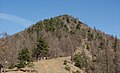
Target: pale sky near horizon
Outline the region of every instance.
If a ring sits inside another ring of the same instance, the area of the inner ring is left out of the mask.
[[[88,26],[93,27],[95,26],[98,29],[103,31],[108,34],[113,35],[117,35],[120,39],[120,30],[119,32],[120,24],[120,0],[0,0],[0,33],[5,31],[9,33],[9,34],[13,34],[17,32],[21,31],[26,28],[32,24],[38,22],[36,21],[42,20],[46,18],[48,18],[61,15],[66,14],[72,15],[73,17],[77,18],[81,21],[87,24]]]

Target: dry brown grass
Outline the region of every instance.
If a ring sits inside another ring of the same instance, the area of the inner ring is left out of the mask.
[[[38,73],[70,73],[66,70],[65,69],[65,65],[63,65],[65,59],[66,60],[70,62],[70,57],[61,57],[63,58],[58,58],[47,60],[43,60],[36,62],[34,62],[35,65],[33,69],[36,70],[37,70]],[[82,70],[81,70],[73,65],[74,64],[68,63],[67,64],[69,67],[70,65],[71,73],[72,73],[73,70],[74,72],[78,70],[82,73],[86,73]],[[30,72],[16,71],[11,71],[6,73],[36,73],[34,72]],[[27,68],[22,69],[25,70],[27,70]]]

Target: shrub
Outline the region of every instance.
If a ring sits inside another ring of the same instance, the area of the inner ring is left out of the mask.
[[[65,70],[70,71],[71,67],[70,69],[70,66],[66,65],[65,68]]]
[[[75,61],[75,66],[76,66],[82,69],[82,68],[86,67],[87,63],[87,59],[85,55],[83,53],[82,55],[78,53],[79,54],[75,54],[73,58],[74,63]]]
[[[76,29],[80,30],[80,25],[79,23],[76,27]]]
[[[78,69],[76,72],[77,73],[81,73]]]
[[[82,73],[78,70],[75,72],[74,71],[71,73]]]
[[[63,65],[67,65],[67,60],[64,60],[64,61]]]
[[[88,41],[91,41],[93,38],[93,34],[90,32],[88,32]]]
[[[46,31],[54,31],[55,30],[54,26],[49,24],[50,25],[46,25],[45,28]]]
[[[100,40],[104,39],[103,38],[101,34],[99,33],[97,33],[97,38]]]
[[[76,33],[74,31],[70,31],[71,36],[72,35]]]
[[[97,60],[95,59],[93,59],[92,62],[97,62]]]
[[[26,62],[25,61],[21,61],[15,66],[18,68],[24,68],[26,66]]]
[[[33,62],[28,62],[27,65],[27,67],[33,67],[34,66]]]
[[[63,31],[68,32],[69,29],[68,29],[67,25],[62,26],[64,27],[63,30]]]
[[[7,68],[11,69],[15,68],[15,64],[11,63],[13,64],[9,64],[11,65]]]

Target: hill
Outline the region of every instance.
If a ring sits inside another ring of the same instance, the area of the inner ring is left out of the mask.
[[[69,73],[69,71],[65,69],[65,66],[67,66],[63,64],[65,60],[70,61],[70,57],[63,57],[59,58],[56,58],[48,60],[43,60],[36,62],[34,62],[34,68],[32,69],[37,70],[38,73]],[[74,64],[69,63],[68,64],[71,68],[70,72],[74,71],[75,73],[78,69],[81,73],[86,73],[82,70],[81,70],[73,65]],[[6,73],[25,73],[27,72],[17,71],[10,71],[8,72]],[[23,68],[24,70],[27,68]]]
[[[38,37],[40,37],[45,40],[45,41],[48,45],[49,52],[49,56],[48,56],[50,59],[53,58],[61,57],[72,56],[77,50],[85,52],[86,55],[90,53],[91,55],[86,57],[89,59],[87,61],[88,63],[86,67],[86,72],[91,73],[101,73],[99,72],[106,73],[115,73],[120,72],[120,40],[116,38],[118,37],[111,36],[100,31],[95,28],[91,28],[85,24],[81,22],[77,19],[69,15],[61,15],[56,17],[43,20],[40,21],[26,29],[22,31],[11,36],[6,37],[6,39],[2,38],[0,40],[0,62],[4,64],[5,59],[6,60],[10,63],[14,63],[17,62],[18,52],[20,49],[24,48],[28,48],[31,53],[32,51],[32,49],[36,47],[35,44],[37,40]]]

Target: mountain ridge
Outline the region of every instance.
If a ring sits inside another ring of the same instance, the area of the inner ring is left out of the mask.
[[[105,62],[109,60],[109,64],[114,67],[114,68],[109,67],[109,72],[114,72],[115,64],[114,64],[113,60],[116,53],[113,48],[115,40],[116,38],[117,40],[117,57],[119,58],[118,60],[119,62],[120,56],[119,57],[120,49],[120,40],[115,37],[111,36],[100,31],[95,28],[93,29],[89,27],[85,24],[81,22],[77,19],[69,15],[68,15],[64,14],[66,15],[61,15],[56,17],[43,20],[36,23],[22,31],[11,36],[7,37],[7,39],[0,39],[0,44],[3,45],[8,46],[6,47],[4,55],[2,52],[4,51],[0,50],[1,57],[0,55],[0,62],[3,62],[3,56],[5,56],[8,61],[12,63],[17,62],[17,59],[18,51],[23,48],[29,48],[27,49],[31,52],[34,47],[38,37],[42,37],[48,45],[49,47],[49,58],[63,57],[70,56],[75,53],[76,50],[80,50],[78,47],[81,47],[81,51],[82,50],[86,49],[92,54],[92,58],[98,58],[101,60],[105,61]],[[103,66],[99,68],[100,65],[95,62],[90,61],[91,66],[89,67],[95,66],[95,71],[92,71],[96,73],[96,72],[102,70],[103,72],[104,64],[101,62],[99,63],[103,65]],[[106,54],[109,59],[106,60],[105,58]],[[91,71],[92,70],[88,68],[88,70],[89,70]],[[120,67],[120,65],[117,66]],[[107,49],[107,54],[106,52]],[[112,56],[109,56],[110,55]]]

